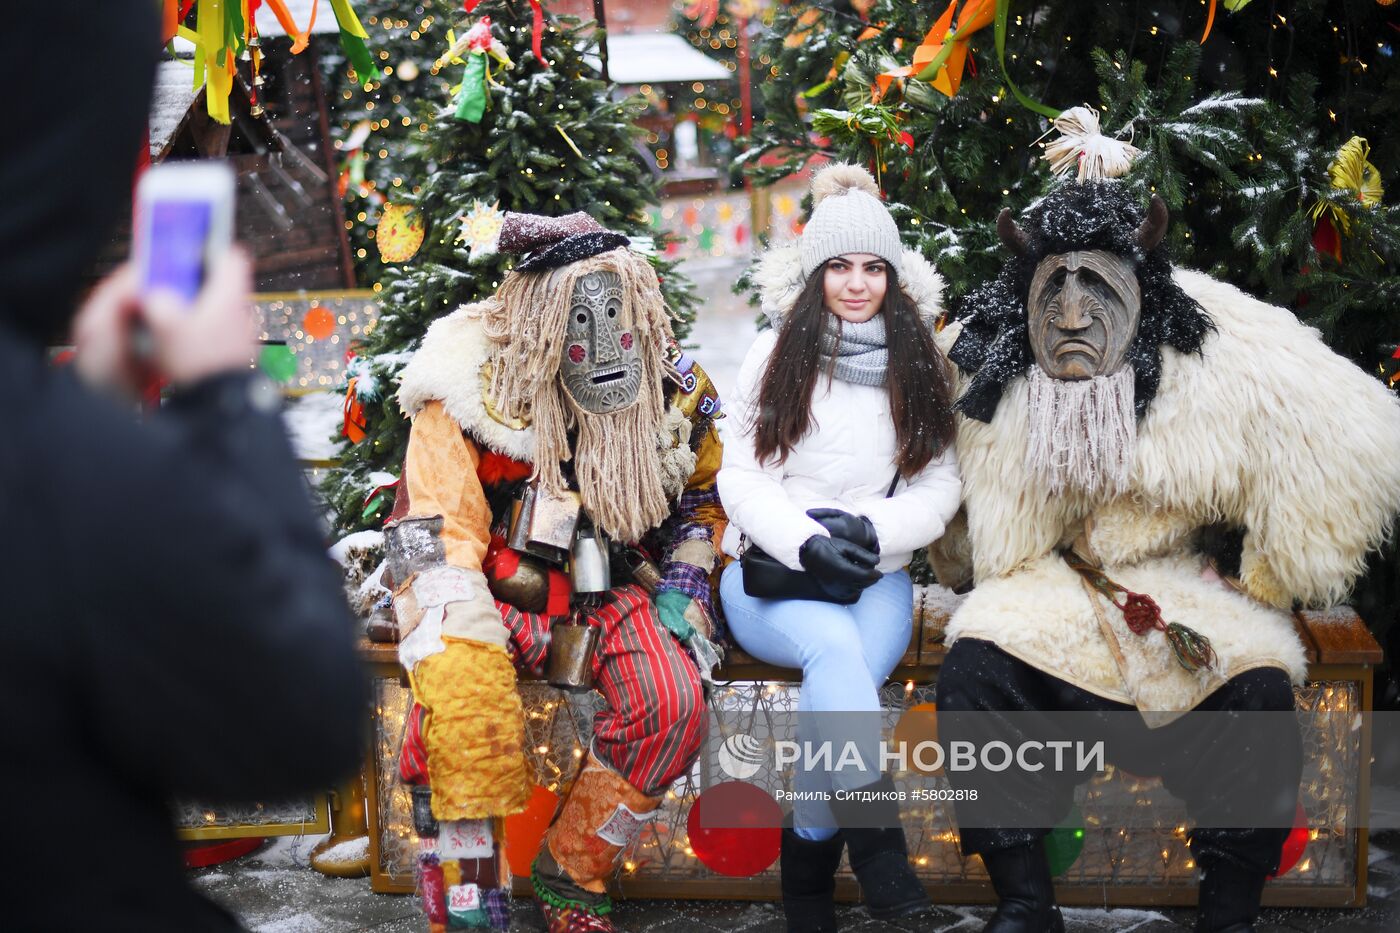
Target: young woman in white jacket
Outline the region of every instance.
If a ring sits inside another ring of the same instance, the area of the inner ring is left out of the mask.
[[[839,761],[848,740],[858,749],[864,768],[797,770],[799,799],[781,842],[782,887],[789,931],[835,931],[834,873],[845,847],[872,914],[880,918],[910,915],[930,906],[927,896],[910,866],[891,779],[880,772],[879,690],[908,647],[912,624],[912,585],[905,568],[915,550],[937,539],[960,504],[960,481],[952,446],[951,369],[931,339],[942,290],[938,274],[917,252],[907,251],[870,175],[857,166],[838,165],[822,170],[813,183],[814,209],[798,246],[770,251],[758,269],[765,313],[773,326],[757,338],[742,367],[723,425],[725,450],[717,487],[730,522],[723,547],[732,557],[755,546],[791,570],[807,572],[827,599],[766,598],[746,592],[742,562],[734,561],[722,573],[721,596],[731,635],[744,650],[765,662],[802,669],[798,737],[807,742],[831,741],[833,761]]]

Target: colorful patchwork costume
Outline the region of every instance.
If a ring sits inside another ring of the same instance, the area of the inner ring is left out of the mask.
[[[605,886],[615,863],[672,782],[693,765],[704,732],[704,686],[717,659],[711,589],[724,522],[713,482],[720,460],[718,396],[705,374],[674,342],[654,269],[621,237],[581,213],[559,218],[507,214],[499,249],[524,255],[493,297],[453,312],[432,325],[402,377],[399,404],[413,422],[399,494],[386,536],[402,662],[416,697],[400,761],[401,776],[415,786],[416,822],[424,838],[421,889],[431,928],[508,926],[508,870],[502,853],[503,817],[524,810],[532,789],[516,670],[543,673],[551,651],[551,627],[570,620],[598,629],[596,647],[584,665],[607,705],[595,718],[593,744],[542,845],[532,879],[551,931],[611,930]],[[519,547],[529,520],[561,502],[573,502],[580,533],[611,543],[611,577],[585,594],[577,593],[581,559],[568,560],[568,540],[552,560],[549,548]]]

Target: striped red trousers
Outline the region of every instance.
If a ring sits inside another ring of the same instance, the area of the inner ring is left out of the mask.
[[[629,585],[612,589],[605,605],[587,610],[587,622],[602,628],[593,661],[594,684],[608,703],[594,718],[594,752],[647,796],[658,796],[697,759],[705,732],[705,705],[701,678],[692,658],[661,623],[651,600],[639,586]],[[551,616],[524,612],[507,604],[497,602],[510,633],[516,667],[541,673],[547,657]]]

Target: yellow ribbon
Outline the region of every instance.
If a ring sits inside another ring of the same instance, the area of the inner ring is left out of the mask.
[[[1369,207],[1381,203],[1384,192],[1378,169],[1368,161],[1370,148],[1367,140],[1359,136],[1354,136],[1341,146],[1327,170],[1333,190],[1353,192],[1362,205]],[[1325,214],[1329,215],[1342,235],[1350,235],[1350,219],[1345,211],[1328,199],[1320,199],[1313,207],[1311,215],[1315,222]]]
[[[972,35],[992,23],[996,12],[996,0],[969,0],[964,6],[955,29],[953,23],[957,0],[953,0],[930,29],[915,51],[911,65],[895,68],[877,75],[871,98],[877,101],[883,98],[891,83],[897,78],[913,77],[928,81],[937,89],[949,97],[955,96],[959,90],[969,52],[968,48]]]

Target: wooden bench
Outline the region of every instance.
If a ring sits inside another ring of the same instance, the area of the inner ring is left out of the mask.
[[[1367,837],[1363,827],[1369,804],[1370,718],[1361,730],[1304,736],[1308,763],[1302,793],[1315,828],[1297,868],[1266,888],[1265,903],[1276,906],[1363,906],[1366,898]],[[1181,827],[1168,817],[1158,838],[1111,837],[1087,824],[1084,853],[1057,881],[1058,898],[1067,905],[1175,906],[1195,903],[1195,872]],[[667,796],[659,820],[649,824],[622,864],[614,887],[619,896],[778,899],[778,864],[750,878],[715,877],[689,851],[685,829],[688,807],[703,789],[726,778],[715,772],[714,755],[707,749],[692,775],[682,778]],[[414,845],[406,790],[397,780],[396,758],[409,699],[393,646],[363,642],[362,654],[373,670],[376,704],[367,777],[372,883],[376,892],[412,892]],[[1300,710],[1371,711],[1374,665],[1383,660],[1380,647],[1355,612],[1343,609],[1322,613],[1297,613],[1295,619],[1309,659],[1307,683],[1297,691]],[[521,681],[527,709],[527,740],[540,784],[561,787],[581,754],[591,708],[586,701],[563,702],[563,695],[540,682]],[[978,859],[965,860],[958,852],[950,813],[931,806],[922,823],[905,816],[912,858],[935,900],[944,903],[990,902],[993,898]],[[944,653],[942,635],[947,619],[947,602],[931,590],[917,593],[913,638],[883,697],[894,710],[929,702]],[[791,702],[799,671],[767,665],[732,647],[719,673],[712,705],[763,712]],[[1314,777],[1319,772],[1355,776],[1353,806],[1337,805],[1335,790]],[[844,869],[838,880],[838,896],[852,900],[859,896],[854,880]],[[1090,783],[1085,799],[1102,790],[1098,782],[1127,779],[1116,774]]]

